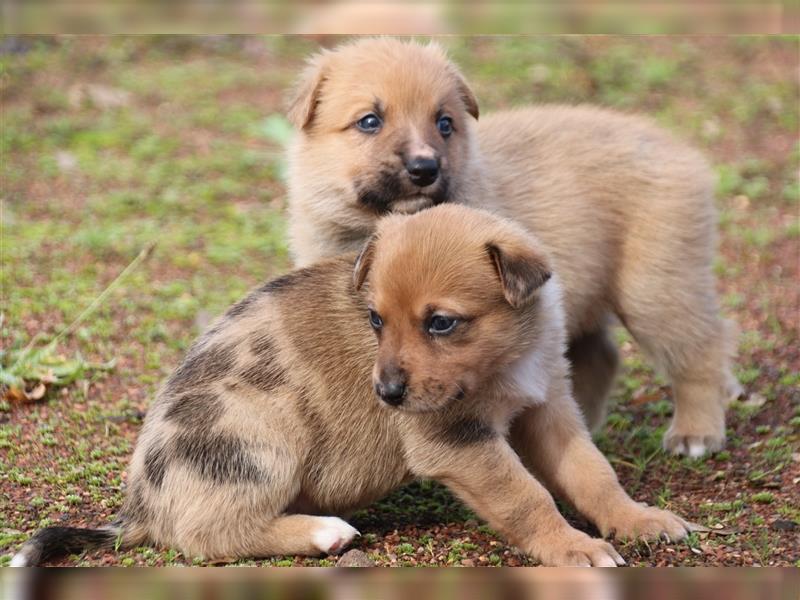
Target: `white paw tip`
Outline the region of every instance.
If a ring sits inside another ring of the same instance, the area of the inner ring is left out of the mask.
[[[9,564],[10,567],[24,567],[28,566],[27,557],[22,553],[18,553],[12,558]]]
[[[687,450],[686,446],[683,441],[679,441],[671,447],[671,453],[674,455],[681,455],[686,454]]]
[[[350,543],[355,536],[360,535],[358,531],[350,525],[338,517],[318,517],[321,522],[312,535],[312,539],[315,546],[322,552],[328,554],[334,553],[340,551]]]
[[[602,556],[597,562],[594,566],[601,567],[616,567],[617,565],[615,559],[610,556]]]
[[[707,450],[706,445],[701,442],[690,442],[688,455],[693,458],[697,458],[701,457],[706,454]]]

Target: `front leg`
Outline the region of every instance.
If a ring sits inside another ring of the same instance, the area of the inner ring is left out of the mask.
[[[406,448],[412,471],[418,476],[438,480],[450,489],[493,528],[530,556],[549,566],[614,566],[625,563],[610,544],[572,528],[558,511],[550,494],[525,468],[514,451],[501,436],[490,434],[485,428],[481,436],[475,433],[482,431],[473,424],[466,424],[467,429],[463,436],[444,436],[437,440],[417,439]]]
[[[511,434],[512,444],[523,460],[554,492],[574,505],[577,510],[592,521],[604,536],[613,535],[621,539],[632,538],[664,538],[675,540],[684,538],[690,529],[689,523],[670,512],[640,504],[631,499],[620,485],[616,475],[606,459],[593,443],[566,382],[554,384],[547,402],[527,409],[515,419]]]

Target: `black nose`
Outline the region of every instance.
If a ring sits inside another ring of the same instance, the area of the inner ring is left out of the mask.
[[[421,157],[416,157],[409,160],[406,164],[406,169],[413,184],[420,187],[425,187],[435,182],[438,176],[439,169],[439,165],[437,160],[433,158]]]
[[[394,381],[382,382],[378,382],[375,387],[378,394],[383,401],[392,406],[399,406],[402,402],[406,393],[406,386],[403,381],[395,380]]]

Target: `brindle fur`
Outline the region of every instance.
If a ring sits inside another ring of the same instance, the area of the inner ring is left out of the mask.
[[[167,381],[149,411],[128,471],[128,491],[113,538],[125,547],[147,543],[177,548],[187,555],[214,559],[326,553],[340,551],[357,532],[341,519],[318,515],[345,515],[380,498],[415,477],[442,481],[511,542],[546,564],[613,565],[622,561],[611,545],[569,527],[536,475],[576,506],[606,534],[683,537],[687,524],[669,512],[637,505],[622,490],[612,469],[592,443],[570,393],[564,350],[564,320],[557,277],[550,277],[547,257],[524,231],[485,212],[448,204],[408,217],[388,216],[356,262],[355,255],[330,260],[262,287],[219,320],[190,350],[185,361]],[[409,376],[409,395],[398,409],[386,406],[373,394],[372,376],[399,368]],[[454,343],[432,337],[419,322],[443,307],[466,315]],[[44,529],[23,548],[16,563],[52,555],[53,531]],[[102,546],[109,533],[84,536],[66,530],[60,546],[72,548],[82,538]],[[385,316],[380,340],[371,331],[367,315],[368,303]],[[519,457],[507,441],[518,437]]]

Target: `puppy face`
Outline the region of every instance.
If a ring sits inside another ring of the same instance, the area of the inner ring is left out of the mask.
[[[549,277],[547,265],[528,237],[514,226],[483,212],[455,205],[445,205],[408,217],[390,217],[381,221],[375,236],[365,245],[355,268],[355,286],[360,289],[364,283],[370,311],[367,316],[378,338],[379,350],[372,377],[376,393],[385,403],[405,410],[421,412],[440,409],[475,392],[494,375],[524,352],[531,339],[530,316],[535,307],[537,291]]]
[[[318,196],[335,197],[338,205],[330,209],[350,211],[355,218],[373,217],[391,212],[410,213],[449,200],[468,158],[470,127],[478,115],[477,102],[463,79],[438,46],[426,46],[384,38],[363,40],[316,56],[302,78],[288,115],[300,132],[297,150],[304,171],[312,170],[317,181],[323,181],[327,189],[316,191]]]

